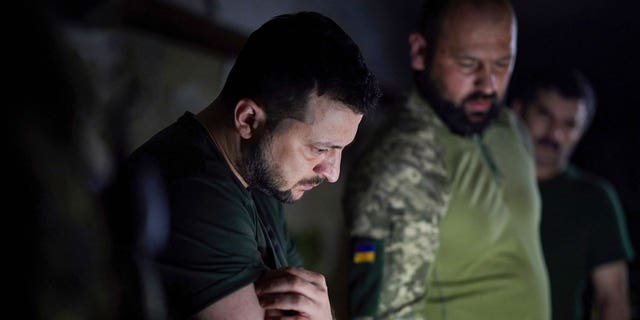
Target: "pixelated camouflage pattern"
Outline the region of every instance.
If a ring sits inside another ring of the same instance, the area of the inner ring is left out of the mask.
[[[345,195],[345,208],[351,236],[379,239],[384,241],[384,263],[382,283],[376,319],[422,319],[419,311],[425,296],[425,285],[429,265],[434,261],[439,242],[438,223],[446,211],[450,193],[447,180],[443,151],[436,141],[434,121],[439,121],[429,106],[414,91],[402,107],[396,120],[377,145],[363,157],[350,176]]]

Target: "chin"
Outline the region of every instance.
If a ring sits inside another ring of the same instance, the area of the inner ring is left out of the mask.
[[[547,157],[537,157],[536,161],[536,165],[542,167],[558,167],[558,163],[557,159],[551,159]]]
[[[292,197],[291,197],[293,201],[296,201],[302,198],[305,192],[303,191],[298,191],[296,192],[292,192]]]

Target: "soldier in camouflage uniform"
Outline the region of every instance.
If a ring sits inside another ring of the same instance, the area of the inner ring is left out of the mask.
[[[512,71],[515,55],[515,19],[509,2],[500,0],[472,1],[434,1],[426,2],[421,32],[410,35],[412,66],[415,72],[415,87],[384,134],[356,165],[349,178],[344,200],[346,217],[352,240],[352,261],[349,273],[349,307],[351,317],[361,319],[486,319],[497,320],[518,319],[545,320],[549,314],[549,299],[547,279],[538,236],[539,198],[535,185],[533,164],[527,141],[514,116],[502,107],[502,100]]]

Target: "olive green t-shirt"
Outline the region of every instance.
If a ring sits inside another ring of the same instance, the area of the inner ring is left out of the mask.
[[[169,311],[173,318],[182,319],[192,315],[227,295],[257,280],[265,270],[289,266],[300,266],[301,262],[287,232],[282,210],[282,204],[275,199],[257,190],[244,188],[234,175],[204,128],[191,113],[186,112],[177,122],[158,133],[131,155],[133,166],[151,162],[157,164],[166,183],[170,207],[170,226],[168,242],[159,256],[157,266],[165,288]]]
[[[424,314],[428,320],[446,319],[455,320],[549,320],[550,310],[548,282],[539,236],[540,202],[535,180],[533,159],[517,129],[515,119],[506,109],[497,121],[480,136],[466,138],[452,133],[438,120],[438,136],[445,152],[445,162],[451,190],[451,197],[446,213],[440,222],[440,246],[427,278],[427,295],[424,306]]]

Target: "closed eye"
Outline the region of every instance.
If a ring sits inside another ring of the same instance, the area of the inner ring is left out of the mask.
[[[495,66],[500,69],[505,69],[509,67],[511,62],[509,61],[511,60],[501,60],[497,62],[496,61]]]
[[[477,61],[471,58],[463,58],[458,60],[458,65],[463,68],[466,69],[474,69],[477,65]]]
[[[321,154],[325,153],[329,151],[329,149],[325,148],[316,147],[312,147],[313,151],[317,153]]]

